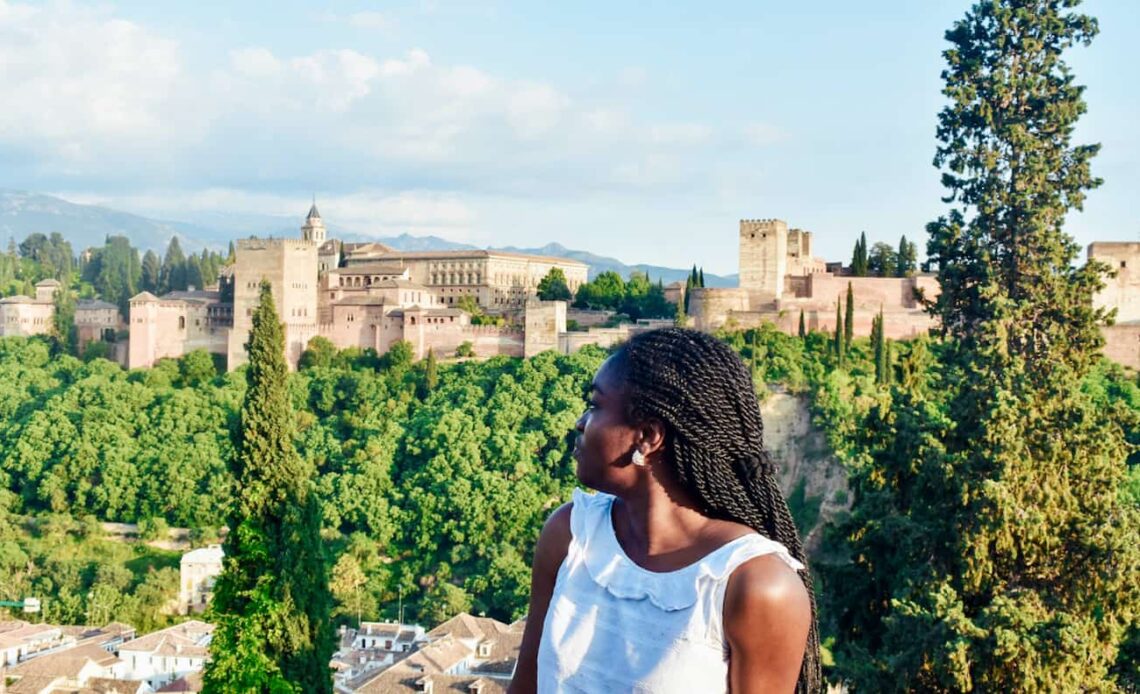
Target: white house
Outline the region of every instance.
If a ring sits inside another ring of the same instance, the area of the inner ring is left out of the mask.
[[[157,689],[170,682],[188,674],[202,671],[208,656],[208,649],[214,626],[196,619],[142,636],[119,646],[119,657],[125,664],[125,679],[144,680],[153,688]]]
[[[203,611],[211,598],[216,579],[222,572],[224,553],[220,545],[210,545],[206,547],[193,550],[183,555],[180,564],[180,581],[179,610],[180,614]]]

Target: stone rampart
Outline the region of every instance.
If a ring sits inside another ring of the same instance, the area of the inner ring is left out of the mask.
[[[693,288],[690,292],[689,308],[688,312],[692,319],[692,327],[701,330],[712,330],[726,323],[730,314],[737,312],[748,311],[750,307],[749,296],[745,290],[738,288]]]
[[[1106,357],[1123,365],[1136,369],[1140,369],[1140,323],[1130,323],[1108,326],[1101,329],[1106,343],[1103,352]]]

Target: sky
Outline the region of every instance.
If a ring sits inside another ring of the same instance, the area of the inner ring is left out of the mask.
[[[299,226],[314,195],[326,223],[367,235],[429,234],[481,246],[539,246],[551,242],[632,262],[685,268],[695,263],[718,275],[736,272],[738,220],[777,217],[814,233],[816,256],[848,261],[857,234],[896,245],[903,234],[925,246],[924,225],[947,209],[933,163],[945,30],[968,9],[967,0],[863,0],[631,3],[580,0],[558,3],[428,0],[405,2],[161,2],[130,0],[91,3],[0,1],[0,187],[34,191],[165,219],[186,220],[203,211],[294,216]],[[1135,123],[1140,120],[1140,3],[1130,0],[1089,0],[1081,7],[1100,21],[1101,33],[1088,48],[1073,49],[1068,58],[1089,104],[1076,141],[1103,143],[1093,171],[1106,180],[1066,226],[1083,246],[1093,240],[1140,240],[1140,136]]]

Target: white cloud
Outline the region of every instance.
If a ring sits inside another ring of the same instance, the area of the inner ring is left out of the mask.
[[[767,123],[759,122],[754,122],[744,126],[742,133],[746,141],[755,146],[760,147],[768,146],[786,141],[789,135],[786,131],[776,126]]]
[[[642,191],[696,176],[696,168],[676,162],[680,149],[691,158],[714,140],[711,126],[684,121],[647,122],[638,116],[639,100],[627,94],[576,93],[539,76],[526,78],[460,62],[440,62],[418,47],[399,54],[335,47],[291,53],[264,45],[234,46],[219,65],[145,26],[67,4],[44,7],[0,1],[0,90],[12,96],[0,112],[0,145],[19,154],[27,170],[7,176],[12,181],[45,171],[67,174],[67,182],[48,187],[106,186],[108,178],[146,189],[156,180],[197,190],[203,181],[224,180],[227,186],[346,189],[383,179],[385,189],[411,188],[525,196],[561,196],[610,186],[614,193],[625,187]],[[245,208],[250,202],[218,196],[190,196],[198,204],[220,209],[230,204]],[[626,68],[619,77],[630,84],[644,82],[644,69]],[[350,22],[352,17],[326,15],[323,21]],[[384,15],[355,21],[378,24]],[[431,209],[451,209],[439,198]]]
[[[508,121],[519,135],[524,138],[535,138],[545,133],[556,126],[564,112],[570,104],[570,99],[549,85],[543,84],[527,84],[516,89],[508,96],[507,111]]]
[[[394,20],[381,12],[371,11],[362,11],[353,14],[348,17],[348,22],[351,26],[362,29],[379,30],[388,30],[394,28]]]
[[[253,78],[264,78],[278,75],[283,65],[267,48],[252,47],[231,51],[230,56],[230,62],[236,72],[243,76]]]
[[[39,149],[44,156],[61,159],[73,165],[96,160],[110,144],[145,147],[157,140],[170,143],[173,129],[180,128],[182,137],[194,130],[185,118],[171,117],[187,110],[179,88],[183,77],[177,42],[158,36],[138,24],[66,4],[41,6],[0,2],[0,92],[6,95],[4,108],[0,110],[0,139]]]
[[[712,131],[710,127],[701,124],[691,123],[676,123],[674,124],[659,124],[651,126],[648,130],[647,138],[650,143],[661,145],[671,145],[690,146],[704,143],[710,138]]]

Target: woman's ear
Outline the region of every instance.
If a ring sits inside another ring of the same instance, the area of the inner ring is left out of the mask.
[[[637,448],[647,457],[664,450],[665,442],[665,428],[664,423],[657,419],[653,418],[648,418],[638,427],[639,431],[639,441]]]

